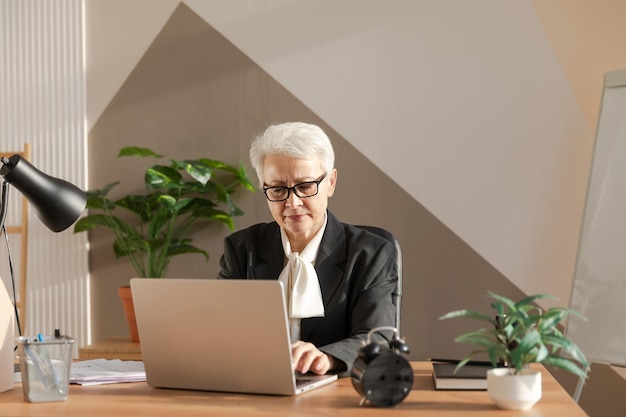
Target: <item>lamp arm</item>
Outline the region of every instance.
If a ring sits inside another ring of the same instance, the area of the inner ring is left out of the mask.
[[[8,188],[9,184],[7,180],[3,180],[2,185],[1,197],[0,210],[0,235],[5,225],[5,220],[7,212],[8,196]]]
[[[3,229],[5,224],[5,220],[7,212],[8,188],[9,182],[3,179],[1,195],[0,212],[0,234]],[[0,157],[0,161],[4,166],[10,163],[9,159],[4,156]]]
[[[13,305],[19,335],[22,336],[22,331],[19,313],[16,302],[16,295],[14,273],[10,248],[8,241],[8,234],[4,228],[7,211],[9,181],[3,180],[2,184],[0,210],[0,236],[2,235],[2,231],[4,231],[8,254],[8,260],[12,286],[13,300],[14,300]],[[2,163],[6,158],[2,157]]]

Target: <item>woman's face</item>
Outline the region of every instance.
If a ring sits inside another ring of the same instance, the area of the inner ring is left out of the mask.
[[[290,187],[305,182],[317,180],[326,173],[327,175],[319,184],[318,194],[312,197],[300,198],[291,190],[288,199],[284,201],[274,202],[268,201],[268,205],[273,218],[286,232],[290,242],[292,251],[300,252],[323,225],[329,197],[333,195],[336,183],[337,174],[335,169],[327,173],[318,159],[296,159],[283,155],[270,155],[265,158],[263,169],[264,187],[283,186]]]

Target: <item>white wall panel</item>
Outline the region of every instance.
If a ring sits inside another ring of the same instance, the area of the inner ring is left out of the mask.
[[[64,179],[84,188],[86,183],[85,98],[83,34],[83,2],[79,0],[1,0],[0,8],[0,147],[4,149],[20,149],[25,142],[32,143],[32,163],[43,172]],[[50,231],[39,221],[31,208],[30,213],[27,310],[27,331],[30,336],[39,332],[50,334],[58,327],[62,333],[76,338],[76,347],[88,343],[90,323],[86,234],[74,235],[71,228],[57,234]],[[2,265],[1,274],[6,275],[6,265]],[[15,191],[13,197],[20,197]]]

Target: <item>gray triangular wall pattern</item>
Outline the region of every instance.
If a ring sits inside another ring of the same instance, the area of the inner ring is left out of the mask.
[[[402,332],[412,349],[411,358],[466,354],[466,347],[455,345],[451,340],[460,332],[458,323],[437,321],[438,316],[450,310],[460,308],[487,309],[486,290],[518,298],[521,292],[507,279],[328,125],[213,28],[185,5],[181,3],[96,123],[89,135],[90,188],[97,187],[121,179],[120,191],[142,187],[141,182],[133,183],[131,179],[140,178],[145,167],[130,167],[128,162],[115,157],[121,146],[133,145],[149,147],[161,153],[181,158],[203,156],[238,164],[241,159],[249,166],[247,159],[248,146],[253,135],[274,122],[299,120],[319,124],[333,140],[337,156],[338,189],[330,204],[331,209],[343,222],[383,226],[394,233],[402,246],[404,286]],[[97,232],[91,235],[91,266],[93,299],[95,340],[127,332],[121,309],[114,309],[117,286],[126,284],[133,273],[128,263],[112,258],[109,234]],[[195,243],[205,246],[212,257],[208,264],[199,256],[188,255],[175,261],[170,271],[171,276],[212,278],[216,276],[223,238],[229,231],[216,225],[198,232]],[[238,201],[246,214],[237,220],[237,229],[271,219],[262,194],[239,193]],[[250,178],[257,178],[249,167]]]

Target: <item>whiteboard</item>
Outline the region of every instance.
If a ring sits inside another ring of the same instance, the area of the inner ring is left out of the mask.
[[[626,365],[626,70],[606,73],[594,153],[576,264],[571,300],[571,307],[586,316],[587,321],[571,317],[568,323],[567,336],[575,342],[592,362]]]

